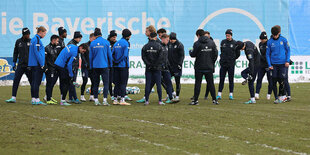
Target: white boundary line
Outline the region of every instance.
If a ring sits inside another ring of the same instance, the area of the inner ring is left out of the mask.
[[[76,127],[81,129],[85,129],[96,132],[106,134],[114,134],[119,135],[119,136],[128,138],[132,140],[135,140],[140,142],[145,143],[159,147],[162,147],[167,149],[168,150],[172,150],[179,151],[184,153],[194,155],[198,153],[193,153],[179,149],[180,148],[171,147],[164,144],[152,142],[145,139],[140,139],[142,138],[132,136],[127,134],[120,134],[113,132],[109,130],[103,129],[97,129],[91,126],[84,125],[76,123],[66,121],[58,120],[60,119],[55,119],[47,117],[42,117],[33,115],[29,115],[24,113],[21,113],[17,111],[13,111],[7,110],[7,111],[15,113],[17,113],[25,115],[32,116],[32,117],[37,119],[48,120],[53,122],[57,122],[65,124],[67,126]]]

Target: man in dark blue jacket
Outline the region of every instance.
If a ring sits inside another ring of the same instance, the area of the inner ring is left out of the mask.
[[[37,28],[37,33],[31,40],[30,46],[29,49],[29,53],[28,66],[31,67],[32,75],[31,89],[31,93],[32,101],[31,100],[32,105],[46,105],[46,104],[39,100],[39,88],[42,80],[43,74],[46,70],[45,65],[45,51],[44,46],[41,40],[41,39],[45,37],[47,31],[43,26],[39,26],[41,27]]]
[[[239,58],[240,54],[240,52],[239,51],[235,51],[236,42],[232,37],[233,34],[231,29],[229,29],[225,31],[226,39],[222,40],[220,50],[221,50],[220,59],[220,66],[221,64],[220,71],[220,81],[218,90],[218,94],[217,99],[222,99],[222,91],[224,87],[224,83],[226,75],[227,71],[228,72],[229,86],[229,92],[230,90],[229,99],[232,100],[233,100],[234,80],[235,60]]]
[[[268,64],[266,58],[267,41],[268,41],[267,37],[267,33],[264,31],[265,32],[261,32],[260,38],[261,42],[259,43],[259,47],[261,56],[261,60],[260,67],[258,70],[256,89],[255,99],[257,100],[259,99],[259,95],[262,84],[262,81],[266,73],[268,82],[268,87],[267,100],[270,100],[270,98],[272,91],[273,87],[272,86],[272,81],[271,72],[269,69]]]
[[[245,85],[248,81],[249,92],[250,90],[250,95],[251,99],[248,101],[244,103],[247,104],[251,104],[256,103],[254,89],[254,82],[256,78],[258,69],[259,69],[260,65],[260,54],[258,51],[257,47],[250,41],[243,42],[239,41],[237,41],[236,44],[236,49],[235,47],[236,52],[240,52],[240,50],[244,50],[246,57],[247,58],[249,62],[249,66],[244,70],[241,73],[241,75],[245,80],[246,81],[241,84]]]
[[[282,97],[284,96],[285,80],[287,78],[288,70],[287,72],[290,62],[290,48],[287,39],[282,36],[281,35],[281,27],[277,25],[271,28],[272,37],[269,41],[268,39],[267,46],[266,57],[268,64],[270,70],[272,70],[273,92],[274,90],[275,99],[274,104],[282,103]],[[279,96],[277,93],[277,81],[279,84]]]
[[[104,93],[103,91],[104,97],[102,106],[103,105],[109,106],[108,105],[107,98],[109,87],[109,68],[112,67],[112,56],[111,52],[110,43],[106,39],[102,38],[102,34],[100,29],[99,28],[95,28],[94,34],[97,38],[92,42],[91,41],[89,57],[90,69],[93,69],[94,77],[94,91],[95,105],[101,105],[101,104],[98,100],[98,89],[100,82],[100,77],[102,78],[104,85]]]
[[[119,104],[120,105],[130,105],[132,104],[126,102],[125,99],[126,92],[126,88],[129,76],[129,51],[130,45],[129,40],[131,36],[131,31],[128,29],[124,29],[122,32],[122,39],[115,43],[113,47],[112,56],[113,54],[114,74],[114,85],[115,83],[114,92],[114,99],[113,104],[115,105]],[[121,99],[119,103],[118,100],[117,96],[121,96]]]
[[[146,66],[145,75],[146,79],[145,90],[145,101],[144,105],[148,105],[149,103],[149,95],[154,84],[156,84],[157,88],[158,95],[159,101],[159,105],[166,105],[162,101],[161,77],[162,63],[163,57],[162,59],[163,50],[161,44],[156,41],[157,36],[156,32],[152,32],[151,34],[150,32],[150,40],[147,44],[143,46],[141,56],[142,54],[142,59]]]
[[[207,82],[207,86],[208,86],[212,96],[213,104],[217,105],[219,104],[216,98],[215,91],[213,73],[214,73],[215,63],[217,59],[218,55],[218,51],[214,42],[206,36],[204,30],[200,29],[199,28],[196,32],[196,36],[198,37],[198,41],[195,42],[193,46],[193,51],[192,49],[189,53],[191,57],[195,58],[195,83],[194,96],[192,102],[188,105],[198,105],[198,100],[200,92],[202,79],[204,75]]]
[[[46,76],[46,98],[47,104],[57,104],[57,101],[54,99],[52,97],[53,88],[58,79],[59,74],[58,73],[56,70],[55,65],[56,64],[54,64],[57,58],[58,54],[57,48],[59,37],[56,35],[52,35],[50,40],[51,40],[50,44],[45,47],[45,64],[47,68],[47,70],[45,74]]]
[[[14,49],[13,57],[13,61],[14,65],[13,64],[13,69],[15,72],[13,83],[12,91],[12,95],[11,99],[6,100],[7,103],[15,103],[16,101],[16,97],[19,84],[23,74],[27,74],[26,75],[30,84],[31,84],[32,77],[31,79],[31,72],[29,67],[28,69],[28,58],[29,54],[30,38],[30,30],[27,28],[23,28],[22,31],[22,37],[17,40],[16,41]],[[18,59],[18,64],[16,67],[16,63]]]
[[[61,97],[60,105],[62,105],[67,106],[72,104],[67,103],[65,99],[70,85],[73,83],[74,79],[73,66],[73,62],[76,58],[79,52],[82,53],[86,52],[86,51],[88,47],[86,44],[81,44],[79,47],[75,45],[71,44],[70,44],[63,49],[57,58],[55,62],[56,71],[59,73],[60,85],[61,93],[62,99]]]

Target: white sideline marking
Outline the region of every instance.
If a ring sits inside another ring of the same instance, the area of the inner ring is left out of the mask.
[[[118,133],[113,132],[109,130],[101,129],[95,129],[94,127],[71,122],[59,120],[60,119],[55,119],[47,117],[44,117],[32,115],[33,118],[41,119],[45,120],[49,120],[53,122],[58,122],[63,123],[67,126],[77,127],[78,128],[85,129],[96,132],[107,134],[116,134]],[[164,144],[157,143],[148,141],[149,140],[138,138],[140,137],[136,137],[126,134],[118,134],[120,136],[128,138],[132,140],[137,140],[137,141],[149,144],[160,147],[163,147],[169,150],[181,151],[182,152],[187,154],[191,154],[195,155],[198,153],[191,153],[187,151],[182,150],[178,148],[171,147]],[[11,111],[7,110],[10,112],[16,113],[20,113],[16,111]],[[164,124],[157,123],[156,125],[160,125],[163,126]],[[23,115],[27,115],[29,114],[25,114]],[[22,112],[21,114],[23,114]]]
[[[249,141],[244,141],[244,143],[248,144],[252,144],[263,147],[268,148],[275,150],[284,152],[289,153],[291,153],[299,155],[307,155],[307,153],[293,151],[293,150],[284,149],[277,147],[270,146],[266,144],[263,144],[253,143]],[[160,126],[165,126],[175,129],[181,130],[182,128],[179,127],[166,125],[162,123],[153,122],[144,120],[134,119],[132,120],[135,121],[143,123],[147,123],[154,124]],[[211,133],[205,132],[197,132],[197,133],[205,135],[212,135],[210,136],[216,137],[227,140],[232,138],[222,135],[223,136],[218,136]],[[247,128],[250,130],[251,130],[251,128]],[[114,117],[118,117],[120,116],[116,116]],[[133,137],[136,138],[138,137]],[[191,154],[193,153],[188,153]],[[252,130],[254,130],[253,128]],[[260,129],[259,131],[261,131]],[[153,145],[155,145],[154,143]]]

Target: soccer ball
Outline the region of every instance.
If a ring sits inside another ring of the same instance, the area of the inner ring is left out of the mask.
[[[132,92],[132,88],[130,87],[126,87],[126,95],[133,93]]]
[[[140,92],[140,88],[136,86],[135,86],[133,87],[132,88],[132,94],[139,94]]]
[[[86,90],[86,94],[90,94],[91,92],[91,87],[88,87]]]
[[[155,93],[155,89],[153,88],[152,87],[151,93]]]

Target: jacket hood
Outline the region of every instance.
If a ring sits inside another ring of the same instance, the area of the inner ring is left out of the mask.
[[[210,39],[206,36],[201,36],[198,41],[202,43],[207,43]]]

